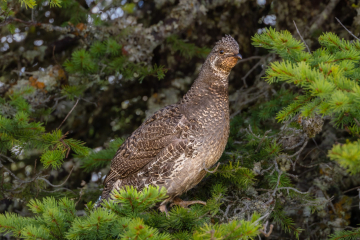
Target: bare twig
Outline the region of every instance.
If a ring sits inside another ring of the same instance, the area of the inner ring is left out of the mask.
[[[274,190],[270,189],[258,188],[254,189],[257,191],[266,191],[271,192]]]
[[[63,188],[58,188],[52,191],[48,191],[43,189],[42,191],[44,192],[51,193],[57,192],[63,190],[69,191],[73,193],[73,194],[77,194],[75,192],[70,189],[62,187]]]
[[[353,118],[357,125],[360,127],[360,125],[359,121],[355,118]]]
[[[40,179],[44,181],[49,185],[56,188],[59,187],[60,187],[66,183],[70,176],[74,168],[73,166],[68,176],[62,184],[56,185],[51,184],[48,180],[42,177],[37,178]]]
[[[75,206],[79,203],[81,199],[84,194],[83,188],[82,187],[79,194],[79,198],[75,204]],[[85,187],[85,186],[84,185],[84,187]]]
[[[314,22],[310,28],[310,34],[312,33],[322,25],[328,18],[331,13],[339,2],[341,0],[330,0],[328,4],[325,8],[321,13],[316,16],[318,16],[316,21]]]
[[[23,74],[34,75],[34,73],[33,72],[29,72],[16,70],[14,70],[10,71],[18,74]]]
[[[56,45],[54,45],[53,48],[52,55],[54,60],[57,65],[60,65],[57,60],[56,61],[54,50],[55,52]]]
[[[329,204],[331,207],[334,213],[337,214],[337,212],[333,204],[332,203],[332,196],[331,198],[327,195],[325,191],[321,190],[327,200],[328,200]]]
[[[280,183],[280,179],[283,172],[278,168],[278,164],[276,160],[276,159],[273,160],[275,168],[275,169],[278,173],[278,178],[277,183],[274,190],[273,191],[272,197],[273,196],[275,196],[277,190]]]
[[[351,191],[360,189],[360,186],[356,186],[358,187],[352,188],[343,192],[343,194]]]
[[[7,168],[0,162],[0,168],[2,168],[17,180],[17,181],[22,182],[22,180],[15,175],[12,171]]]
[[[245,130],[248,134],[252,135],[256,138],[260,140],[261,140],[260,136],[256,136],[253,132],[250,123],[249,126],[249,131],[246,127]]]
[[[297,143],[295,145],[283,148],[285,150],[290,150],[298,147],[304,143],[305,139],[306,138],[302,138],[301,141],[300,141]]]
[[[252,102],[256,100],[262,96],[268,93],[267,89],[264,90],[266,91],[264,91],[258,95],[253,98],[250,99],[241,103],[239,106],[240,107]],[[237,111],[232,114],[231,113],[230,119],[231,119],[241,112],[241,109]]]
[[[80,99],[78,98],[75,104],[68,114],[67,115],[60,125],[57,129],[59,129],[67,119],[72,112],[74,110],[78,103]]]
[[[97,103],[89,101],[89,100],[82,98],[78,98],[86,102],[93,104],[97,107]]]
[[[273,226],[274,228],[273,224],[270,225],[269,230],[267,233],[266,231],[268,223],[268,220],[263,226],[263,231],[261,228],[260,231],[265,237],[269,237],[271,234],[273,230]]]
[[[272,210],[271,210],[264,215],[258,219],[253,223],[255,225],[259,223],[259,222],[267,217],[268,217]]]
[[[290,189],[296,191],[300,193],[303,193],[299,191],[294,188],[290,187],[282,187],[280,188],[278,187],[280,183],[281,175],[283,174],[296,178],[298,178],[298,176],[284,172],[283,171],[279,169],[276,159],[273,160],[275,168],[275,169],[278,173],[278,178],[277,183],[274,190],[273,189],[273,193],[272,196],[276,196],[275,195],[278,190],[284,189],[288,189],[288,190]]]
[[[273,192],[272,196],[275,196],[276,192],[278,189],[278,187],[279,185],[282,172],[280,169],[278,172],[278,178],[277,183]]]
[[[36,169],[37,163],[37,159],[35,159],[34,168],[34,174],[36,174]]]
[[[299,31],[295,22],[294,20],[293,22],[294,24],[298,34],[299,34],[299,35],[301,39],[305,45],[309,53],[311,53],[311,52],[308,46],[300,33],[300,31]]]
[[[261,175],[262,175],[266,172],[268,171],[273,167],[275,166],[273,165],[270,166],[270,167],[266,169],[261,171],[260,174]]]
[[[279,187],[281,188],[277,188],[277,190],[287,190],[288,195],[289,194],[289,190],[292,190],[298,193],[302,194],[306,194],[309,192],[302,192],[292,187]]]
[[[57,107],[59,100],[66,98],[66,96],[63,96],[61,97],[53,99],[55,100],[55,103],[53,107],[52,106],[52,110],[53,110]]]
[[[242,76],[242,79],[244,83],[245,88],[246,88],[248,87],[246,82],[246,78],[260,65],[263,60],[262,59],[256,63],[246,74],[243,78]]]
[[[294,154],[289,157],[292,157],[297,156],[293,164],[293,169],[295,172],[295,167],[296,163],[299,158],[300,154],[303,150],[307,144],[308,142],[308,140],[306,136],[306,140],[305,140],[303,145],[299,151],[298,151]]]
[[[0,157],[6,158],[9,162],[14,163],[14,161],[10,158],[5,155],[4,155],[0,153]]]
[[[359,41],[360,41],[360,39],[357,37],[349,30],[343,25],[339,19],[335,17],[335,18],[346,31],[356,39]]]
[[[211,173],[215,173],[217,170],[220,164],[221,163],[218,163],[214,170],[210,171],[210,170],[206,168],[205,161],[203,163],[203,168],[206,172]]]
[[[247,58],[239,60],[238,60],[237,64],[240,63],[256,59],[261,59],[267,56],[253,56],[248,58]]]
[[[267,130],[264,135],[260,141],[260,143],[258,145],[257,150],[256,148],[255,152],[259,152],[258,151],[261,146],[263,142],[266,138],[267,134],[271,132],[271,130]]]
[[[12,23],[13,22],[18,22],[24,24],[28,26],[35,25],[42,25],[39,23],[37,23],[33,21],[23,21],[23,20],[11,17],[8,17],[4,22],[0,23],[0,27],[5,26],[8,24]]]

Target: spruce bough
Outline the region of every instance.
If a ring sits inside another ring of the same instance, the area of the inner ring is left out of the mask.
[[[166,197],[166,190],[150,186],[139,193],[132,187],[113,192],[113,200],[105,201],[102,208],[92,209],[92,203],[88,204],[86,214],[82,216],[77,216],[74,201],[67,198],[56,200],[52,197],[48,197],[41,200],[31,200],[27,205],[36,217],[21,217],[14,213],[0,215],[0,233],[9,233],[16,237],[27,239],[125,239],[152,239],[156,240],[175,239],[247,239],[257,235],[261,226],[259,222],[260,214],[254,214],[249,221],[236,220],[226,224],[211,224],[205,223],[212,204],[208,202],[210,206],[193,209],[185,209],[176,207],[171,210],[168,217],[161,213],[154,212],[151,207],[160,202]],[[214,191],[212,196],[216,197],[218,192]]]
[[[276,117],[278,121],[283,122],[297,116],[305,118],[311,118],[318,114],[323,117],[330,118],[333,124],[337,127],[343,129],[356,138],[360,135],[360,110],[359,106],[360,100],[360,87],[358,83],[360,75],[360,41],[348,41],[341,39],[332,33],[325,33],[319,37],[319,43],[323,46],[312,53],[304,51],[305,47],[302,42],[294,39],[289,32],[285,31],[278,32],[271,28],[260,34],[256,34],[252,39],[255,46],[269,49],[281,56],[283,60],[279,62],[274,62],[267,68],[265,80],[272,84],[279,82],[286,82],[294,84],[303,90],[303,94],[296,97],[293,102],[279,112]],[[349,172],[356,173],[360,172],[359,164],[360,162],[360,146],[358,142],[346,142],[348,143],[335,145],[328,154],[331,159],[336,161],[342,166],[348,169]]]

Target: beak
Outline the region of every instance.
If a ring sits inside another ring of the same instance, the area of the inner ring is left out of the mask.
[[[238,60],[241,59],[242,59],[242,55],[239,53],[232,56],[238,59]]]

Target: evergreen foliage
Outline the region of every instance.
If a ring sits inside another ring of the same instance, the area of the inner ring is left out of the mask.
[[[349,230],[341,231],[339,231],[329,236],[330,237],[329,240],[354,240],[359,239],[360,235],[360,230],[358,229],[354,231]]]
[[[0,137],[0,153],[6,155],[7,151],[11,151],[15,156],[22,154],[26,156],[31,151],[37,150],[40,155],[40,160],[46,168],[50,166],[57,169],[72,150],[77,154],[82,155],[87,155],[89,150],[81,141],[69,138],[58,129],[48,133],[46,132],[42,122],[33,121],[32,117],[36,117],[36,110],[26,101],[25,97],[34,94],[34,88],[30,87],[14,93],[6,98],[0,98]]]
[[[294,180],[298,177],[288,172],[295,167],[303,145],[318,132],[308,134],[299,120],[319,118],[319,115],[331,119],[335,126],[345,130],[356,138],[360,133],[358,118],[359,89],[358,84],[359,73],[360,43],[342,40],[332,33],[325,33],[318,39],[322,47],[312,53],[306,52],[304,44],[293,38],[289,32],[278,32],[271,28],[253,38],[254,45],[268,49],[280,56],[284,60],[271,63],[266,73],[266,81],[277,86],[270,95],[267,90],[255,97],[266,96],[266,101],[256,101],[239,115],[235,114],[231,121],[230,139],[218,166],[213,170],[206,169],[209,173],[199,185],[202,190],[195,189],[181,197],[190,200],[206,200],[207,206],[194,205],[188,209],[172,206],[167,216],[157,210],[157,206],[166,198],[166,190],[150,186],[139,192],[131,186],[112,192],[113,200],[103,202],[101,207],[94,210],[91,200],[97,199],[98,193],[90,197],[83,194],[93,191],[94,184],[99,192],[99,185],[89,182],[81,185],[79,200],[75,203],[74,198],[65,198],[68,194],[45,190],[47,186],[58,187],[45,178],[46,168],[58,170],[69,156],[77,158],[84,172],[97,173],[108,166],[124,140],[117,137],[102,150],[86,148],[82,141],[70,138],[60,129],[45,130],[45,123],[58,104],[58,99],[64,99],[71,103],[82,100],[88,101],[82,97],[109,86],[111,78],[118,82],[132,80],[142,81],[147,77],[163,79],[168,69],[163,66],[164,62],[160,60],[157,65],[148,58],[137,60],[129,56],[129,42],[126,35],[136,30],[143,34],[143,28],[133,25],[98,32],[101,27],[109,27],[107,22],[102,21],[99,14],[93,14],[92,7],[86,8],[77,0],[53,0],[47,1],[22,0],[14,2],[1,1],[0,20],[10,19],[6,29],[13,35],[20,22],[12,21],[13,6],[17,4],[27,8],[46,7],[62,7],[60,14],[66,18],[57,31],[71,35],[81,42],[60,63],[69,75],[69,79],[49,92],[56,102],[52,108],[35,106],[28,97],[43,93],[31,87],[16,91],[10,91],[0,101],[0,168],[16,180],[1,185],[0,196],[28,200],[30,195],[37,197],[27,204],[34,217],[23,217],[13,213],[0,214],[0,233],[26,239],[247,239],[256,238],[262,229],[261,221],[270,221],[291,238],[300,238],[303,231],[287,212],[287,206],[307,206],[313,211],[323,208],[326,204],[299,190]],[[176,35],[166,36],[161,49],[166,49],[178,58],[186,60],[206,57],[210,50],[182,40]],[[344,144],[337,144],[329,153],[329,157],[335,160],[355,174],[359,172],[359,141],[349,141]],[[28,180],[22,180],[6,168],[5,164],[14,160],[38,158],[42,164],[38,173],[31,173]],[[360,234],[356,231],[342,231],[332,234],[331,239],[354,239]],[[120,6],[125,13],[132,13],[138,4],[122,2]],[[88,202],[85,215],[79,215],[81,207],[76,205],[80,200]],[[111,7],[105,2],[93,2],[105,12]],[[287,82],[292,86],[286,89],[278,84]],[[6,176],[0,173],[0,183]]]
[[[210,52],[212,50],[205,47],[201,48],[196,46],[196,45],[191,43],[187,43],[179,39],[176,35],[172,35],[166,39],[166,41],[170,46],[170,47],[173,52],[178,52],[187,59],[190,59],[196,56],[198,57],[205,58]]]
[[[314,118],[317,114],[332,120],[333,125],[339,128],[344,129],[356,139],[359,135],[360,130],[360,126],[359,122],[360,114],[359,102],[360,98],[360,87],[358,83],[359,76],[360,45],[359,41],[347,41],[332,33],[325,33],[319,37],[319,42],[322,47],[311,53],[304,51],[305,47],[302,42],[294,39],[289,32],[285,31],[278,32],[271,28],[260,34],[256,34],[252,39],[255,46],[269,49],[273,52],[278,54],[284,60],[271,63],[267,69],[265,79],[270,83],[287,82],[295,85],[303,90],[303,94],[299,96],[295,97],[294,101],[280,111],[276,117],[278,121],[282,122],[291,121],[294,117],[307,118]],[[335,145],[328,153],[329,158],[336,161],[342,166],[347,169],[350,173],[355,174],[360,172],[359,163],[360,165],[360,149],[359,140],[352,142],[346,139],[346,143],[342,143]],[[331,235],[329,239],[358,239],[359,235],[359,228],[351,231],[347,230],[339,231]],[[280,213],[275,211],[275,222],[282,218],[282,223],[287,222],[291,225],[291,220],[287,220]],[[290,228],[283,225],[283,228],[290,232]]]
[[[35,218],[18,216],[17,214],[10,214],[0,215],[0,233],[10,233],[14,236],[26,239],[152,239],[157,240],[168,239],[248,239],[258,235],[260,227],[260,214],[254,214],[249,221],[241,220],[232,221],[228,224],[214,225],[209,223],[209,207],[195,207],[190,209],[178,208],[172,208],[168,216],[162,213],[153,212],[152,207],[166,198],[166,190],[151,186],[138,193],[132,186],[112,193],[113,200],[105,201],[102,208],[87,211],[85,216],[76,216],[75,202],[65,197],[59,200],[49,197],[39,200],[31,200],[28,205],[29,209],[35,214]],[[217,192],[215,188],[214,197]]]
[[[91,45],[89,51],[82,49],[73,52],[71,60],[66,60],[64,64],[66,70],[70,73],[82,73],[83,75],[98,74],[106,73],[108,75],[114,74],[119,78],[132,79],[137,78],[141,83],[146,76],[155,76],[160,80],[164,78],[167,69],[160,65],[146,66],[146,65],[129,61],[126,56],[126,50],[123,50],[122,46],[114,39],[109,39],[104,42],[96,41]],[[107,58],[104,58],[105,54]]]
[[[114,139],[114,140],[110,142],[107,148],[97,151],[90,151],[90,153],[86,156],[82,158],[81,159],[81,163],[84,170],[89,172],[98,168],[103,167],[111,163],[111,161],[115,155],[117,151],[124,141],[124,139]]]
[[[332,33],[325,33],[319,37],[319,43],[323,46],[312,53],[304,52],[305,47],[303,43],[293,38],[290,33],[286,31],[278,32],[271,28],[260,34],[256,34],[253,38],[253,42],[255,46],[262,47],[269,49],[280,55],[284,60],[271,63],[266,72],[266,80],[270,83],[285,82],[292,83],[303,89],[304,94],[295,98],[294,102],[290,104],[278,113],[276,117],[279,121],[283,121],[290,120],[297,114],[303,117],[313,117],[317,114],[331,118],[333,123],[336,127],[344,129],[353,136],[359,136],[360,130],[359,124],[360,114],[359,104],[360,98],[360,87],[358,83],[358,79],[360,75],[359,67],[360,53],[360,44],[358,41],[352,42],[341,39]],[[341,166],[348,168],[350,172],[357,173],[360,169],[356,166],[360,164],[359,151],[359,146],[357,142],[353,143],[349,142],[343,145],[336,145],[329,153],[330,158],[338,161]]]
[[[32,9],[37,5],[40,1],[40,3],[44,1],[42,0],[38,1],[34,0],[19,0],[19,1],[21,5],[22,6],[26,6],[24,7]],[[49,3],[50,7],[61,7],[62,1],[63,0],[49,0]],[[2,0],[5,2],[8,0]]]

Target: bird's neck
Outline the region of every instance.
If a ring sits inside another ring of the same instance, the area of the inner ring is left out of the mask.
[[[192,101],[196,101],[207,99],[211,100],[220,97],[227,100],[228,98],[228,79],[229,73],[218,71],[213,70],[210,66],[202,66],[202,68],[197,79],[196,79],[188,92],[184,96],[182,101],[190,102]]]
[[[205,74],[199,74],[199,77],[195,81],[188,92],[184,96],[180,103],[180,109],[185,115],[188,119],[197,119],[202,122],[203,126],[207,126],[211,128],[212,124],[219,124],[219,122],[209,121],[208,122],[207,118],[215,118],[221,121],[225,121],[224,125],[226,128],[229,118],[229,110],[228,89],[228,85],[227,76],[222,77]]]

